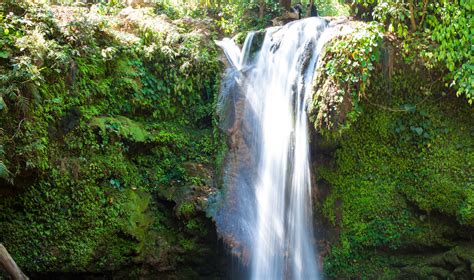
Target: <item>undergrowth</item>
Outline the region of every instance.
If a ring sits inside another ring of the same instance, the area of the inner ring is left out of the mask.
[[[68,22],[58,22],[47,6],[23,1],[5,1],[0,5],[0,242],[6,246],[20,266],[28,272],[100,272],[116,270],[126,266],[160,260],[170,269],[181,269],[179,264],[203,253],[207,245],[202,243],[207,233],[202,214],[187,214],[178,218],[173,214],[176,190],[202,181],[200,174],[190,174],[185,166],[194,163],[214,168],[220,140],[214,125],[213,105],[218,92],[221,68],[214,44],[193,31],[192,26],[182,32],[169,23],[167,31],[159,28],[160,19],[152,14],[137,18],[117,19],[93,11],[80,13]]]

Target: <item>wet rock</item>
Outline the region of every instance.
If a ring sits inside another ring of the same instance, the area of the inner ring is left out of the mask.
[[[419,264],[406,266],[401,268],[401,273],[397,279],[464,279],[468,280],[473,279],[474,275],[473,267],[474,261],[474,247],[470,244],[463,244],[443,253],[434,255],[424,260],[420,259]]]
[[[284,25],[292,21],[300,19],[298,13],[295,13],[286,11],[283,15],[275,18],[271,21],[273,26],[279,26]]]
[[[170,196],[173,201],[177,203],[177,208],[184,203],[188,203],[193,205],[196,211],[206,212],[208,205],[208,199],[212,194],[216,192],[214,185],[213,169],[209,166],[200,163],[192,162],[187,162],[183,164],[185,171],[185,176],[195,183],[188,184],[175,188]]]
[[[332,76],[325,79],[317,79],[314,88],[317,88],[316,92],[313,97],[313,102],[318,106],[312,107],[311,113],[313,114],[314,120],[314,126],[319,129],[324,128],[329,130],[333,130],[344,124],[347,118],[347,115],[351,110],[353,106],[351,98],[348,93],[341,93],[337,86],[337,84]]]
[[[148,0],[126,0],[126,3],[127,5],[135,8],[140,7],[151,7],[155,5],[154,1]]]
[[[250,230],[247,225],[254,215],[253,199],[253,189],[249,178],[253,178],[256,168],[255,151],[251,150],[249,144],[254,136],[250,132],[255,116],[243,93],[243,88],[246,78],[245,73],[233,70],[228,70],[222,84],[222,93],[219,98],[218,104],[219,124],[220,128],[227,138],[228,151],[225,157],[222,183],[224,189],[219,192],[216,197],[212,198],[214,205],[209,211],[214,218],[221,238],[231,249],[232,254],[242,260],[248,260],[250,239]],[[225,209],[217,211],[223,207],[225,201]],[[248,203],[244,205],[241,201]]]
[[[61,137],[67,134],[75,128],[79,123],[82,116],[82,114],[79,108],[73,108],[69,110],[68,110],[63,117],[59,119],[59,121],[50,125],[48,129],[49,135],[55,137]]]

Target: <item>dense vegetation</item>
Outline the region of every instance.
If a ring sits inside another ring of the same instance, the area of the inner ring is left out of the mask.
[[[202,260],[199,255],[213,256],[215,250],[199,244],[203,238],[215,234],[202,215],[196,213],[201,208],[196,199],[189,201],[189,197],[201,195],[208,191],[219,142],[213,129],[213,101],[218,91],[221,68],[217,59],[217,50],[202,33],[192,32],[199,26],[174,24],[147,13],[135,11],[115,17],[93,12],[57,9],[54,16],[49,8],[22,1],[6,1],[0,5],[0,121],[0,177],[0,241],[7,246],[20,266],[30,272],[95,272],[104,273],[137,263],[153,265],[162,271],[183,270]]]
[[[66,0],[51,1],[47,4],[35,4],[27,0],[7,0],[0,3],[0,239],[21,267],[29,274],[48,277],[51,272],[113,274],[126,279],[159,275],[173,279],[222,278],[225,266],[218,250],[214,226],[204,213],[208,199],[218,188],[218,169],[226,146],[217,128],[214,112],[223,67],[213,40],[270,26],[273,18],[283,15],[290,1],[262,0],[170,1],[131,1],[134,10],[121,1],[107,1],[92,5]],[[328,196],[320,197],[316,209],[334,230],[324,262],[324,270],[329,278],[357,279],[362,278],[468,279],[473,275],[474,186],[473,99],[473,1],[385,0],[317,0],[302,2],[303,7],[314,2],[321,16],[350,15],[367,23],[358,25],[355,33],[333,40],[326,48],[318,75],[311,115],[318,141],[312,146],[325,159],[313,169],[319,184],[329,186]]]
[[[374,84],[365,90],[368,96],[357,104],[357,118],[348,120],[351,124],[327,135],[332,147],[325,151],[331,159],[328,164],[315,166],[317,176],[322,184],[329,183],[331,187],[330,193],[325,199],[319,210],[339,232],[339,239],[332,240],[333,246],[325,262],[325,270],[330,277],[379,277],[389,279],[400,277],[413,277],[417,279],[428,279],[435,276],[443,278],[468,279],[472,274],[469,264],[474,262],[474,250],[470,245],[474,226],[473,189],[474,154],[472,110],[467,103],[452,96],[443,96],[433,89],[433,96],[420,95],[420,88],[426,85],[428,79],[412,72],[405,67],[395,73],[389,85],[386,77],[373,78]]]
[[[376,19],[368,24],[358,26],[355,32],[332,41],[326,48],[316,81],[311,120],[320,135],[313,148],[323,154],[315,167],[315,172],[321,186],[330,186],[326,197],[322,198],[317,210],[327,219],[337,234],[332,236],[324,268],[327,275],[334,278],[401,279],[470,279],[473,275],[474,251],[472,245],[474,222],[474,169],[473,116],[472,105],[473,64],[470,48],[472,41],[472,22],[466,15],[473,10],[468,1],[434,3],[427,1],[378,1],[355,1],[352,11],[367,20]]]

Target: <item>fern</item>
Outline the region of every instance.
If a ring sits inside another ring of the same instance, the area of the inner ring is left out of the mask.
[[[5,163],[1,160],[0,161],[0,178],[7,179],[9,179],[10,172],[8,170]],[[3,146],[4,145],[0,145],[0,157],[3,157],[5,153]],[[0,136],[3,132],[3,130],[1,127],[0,130]]]
[[[30,102],[28,98],[22,95],[18,95],[17,97],[16,104],[19,109],[26,115],[28,113],[30,106]]]
[[[0,178],[7,179],[9,179],[10,172],[8,170],[6,166],[3,161],[0,161]]]

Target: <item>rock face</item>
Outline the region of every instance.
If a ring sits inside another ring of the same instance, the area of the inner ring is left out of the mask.
[[[335,129],[346,122],[348,113],[352,110],[353,106],[351,98],[348,93],[341,95],[338,91],[336,83],[332,77],[327,77],[326,79],[322,79],[322,75],[318,73],[314,87],[317,90],[313,97],[313,101],[318,104],[318,108],[313,111],[315,118],[314,125],[320,128]]]
[[[397,279],[430,279],[428,278],[437,279],[472,279],[474,275],[474,245],[472,243],[462,243],[448,251],[430,256],[422,256],[423,262],[415,263],[401,268]]]
[[[221,208],[225,200],[225,211],[219,211],[214,213],[216,221],[219,225],[219,231],[225,243],[229,245],[232,249],[232,253],[240,258],[246,263],[249,256],[249,249],[247,245],[250,244],[248,228],[245,227],[247,217],[253,217],[254,213],[252,205],[253,197],[253,186],[246,179],[255,173],[257,164],[256,159],[252,155],[257,152],[250,149],[248,144],[252,141],[252,136],[248,131],[253,119],[252,112],[248,107],[248,102],[243,94],[242,90],[245,73],[230,69],[226,74],[226,78],[224,79],[221,92],[232,94],[232,96],[221,96],[219,105],[220,119],[220,127],[227,137],[228,152],[226,154],[223,165],[224,167],[222,184],[224,188],[216,208]],[[250,206],[244,208],[238,201],[245,201]],[[231,81],[235,79],[239,81],[236,83]],[[241,176],[246,173],[249,176]]]

